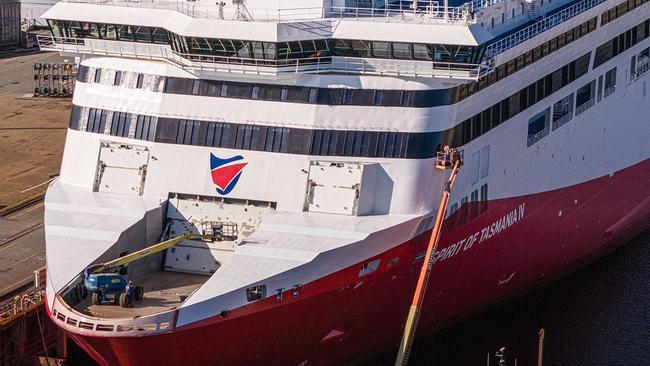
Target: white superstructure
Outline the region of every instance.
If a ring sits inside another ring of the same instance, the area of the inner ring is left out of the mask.
[[[466,161],[454,190],[437,262],[449,280],[442,288],[463,287],[464,280],[445,263],[468,261],[471,254],[495,263],[485,273],[509,280],[484,284],[484,300],[451,310],[431,322],[459,316],[468,310],[529,286],[547,274],[552,276],[591,256],[592,249],[538,253],[523,248],[523,233],[512,239],[492,235],[540,230],[539,238],[565,226],[591,233],[601,229],[578,213],[614,207],[587,185],[646,164],[650,153],[650,104],[647,96],[650,4],[629,0],[623,9],[615,0],[532,0],[476,1],[456,7],[432,1],[253,0],[222,3],[153,1],[71,1],[58,3],[46,13],[53,36],[40,38],[41,48],[80,58],[80,67],[60,178],[51,185],[46,200],[48,303],[53,318],[81,343],[87,335],[128,343],[135,336],[213,328],[231,313],[249,316],[312,301],[340,282],[340,294],[369,286],[388,289],[395,285],[374,283],[384,271],[405,271],[421,258],[418,244],[430,229],[446,176],[433,168],[434,155],[446,145],[463,147]],[[85,268],[188,231],[199,232],[223,229],[225,239],[214,242],[191,241],[129,266],[129,277],[151,285],[154,292],[184,295],[180,301],[164,298],[169,307],[147,304],[129,313],[89,305],[72,292]],[[100,363],[137,363],[138,355],[108,352],[100,341],[86,341]],[[639,218],[613,211],[601,221],[611,233]],[[491,245],[517,254],[475,254]],[[370,343],[392,337],[389,333],[371,336]],[[443,289],[429,295],[444,303]],[[336,337],[354,332],[332,327]],[[519,218],[500,224],[515,209]],[[168,285],[153,284],[164,275]],[[359,278],[351,285],[347,272]],[[648,191],[637,192],[643,201]]]

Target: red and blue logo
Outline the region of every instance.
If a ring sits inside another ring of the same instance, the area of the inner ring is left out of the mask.
[[[236,185],[242,173],[243,169],[248,163],[243,161],[245,159],[240,155],[225,159],[218,158],[218,157],[211,153],[210,156],[211,174],[213,183],[217,186],[216,191],[222,195],[226,195],[230,193]]]

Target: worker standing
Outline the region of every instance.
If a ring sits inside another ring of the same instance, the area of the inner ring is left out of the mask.
[[[133,307],[133,301],[135,286],[133,282],[134,281],[129,281],[126,287],[127,303],[127,307]]]

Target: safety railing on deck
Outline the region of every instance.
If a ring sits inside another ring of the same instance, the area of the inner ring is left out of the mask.
[[[195,18],[254,21],[270,21],[274,22],[311,20],[327,18],[366,19],[387,22],[401,21],[408,22],[426,22],[443,20],[448,21],[473,21],[472,13],[503,0],[474,0],[456,7],[445,7],[441,1],[425,0],[408,1],[386,4],[380,7],[367,6],[363,7],[343,6],[272,9],[249,8],[228,3],[224,6],[212,5],[198,5],[190,1],[151,0],[145,1],[111,0],[62,0],[65,2],[150,9],[173,10]]]
[[[634,81],[645,75],[649,70],[650,72],[650,61],[647,57],[642,63],[638,64],[635,70],[633,70],[631,80]]]
[[[577,116],[581,114],[590,108],[595,105],[595,100],[596,99],[592,98],[575,108],[577,109],[576,110],[575,115]]]
[[[527,142],[527,146],[530,147],[531,146],[548,135],[550,131],[548,126],[533,135],[528,136]]]
[[[387,22],[404,22],[427,23],[445,21],[452,22],[456,22],[460,21],[470,23],[474,21],[470,5],[463,5],[456,7],[445,7],[441,5],[436,1],[418,1],[418,6],[414,7],[408,6],[401,3],[379,8],[371,7],[330,7],[329,16],[333,18],[363,20]]]
[[[10,322],[17,317],[34,309],[40,305],[43,301],[45,293],[45,267],[35,271],[34,272],[34,286],[26,291],[0,304],[0,325],[6,322]]]
[[[325,8],[319,7],[293,8],[281,9],[264,9],[237,7],[229,2],[221,9],[215,5],[198,5],[190,1],[149,0],[145,1],[113,0],[63,0],[64,2],[136,8],[166,10],[173,10],[195,18],[214,19],[268,21],[276,22],[281,21],[293,21],[315,19],[323,18]]]
[[[562,126],[572,120],[573,116],[573,111],[570,112],[554,121],[553,120],[552,127],[553,131],[554,131]]]
[[[166,61],[184,69],[246,74],[271,75],[306,73],[341,73],[422,77],[436,77],[469,80],[476,80],[489,70],[483,65],[472,64],[398,60],[390,60],[327,56],[286,60],[269,60],[181,53],[172,50],[169,46],[144,43],[112,41],[92,39],[62,38],[47,36],[38,36],[40,49],[73,54],[87,54],[148,59]]]
[[[504,38],[498,40],[488,45],[485,51],[485,59],[488,59],[520,44],[580,14],[608,0],[583,0],[552,15],[523,29]]]

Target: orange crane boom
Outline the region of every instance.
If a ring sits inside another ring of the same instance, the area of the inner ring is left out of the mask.
[[[445,186],[441,199],[434,226],[429,240],[424,262],[421,269],[406,322],[404,332],[395,364],[397,366],[405,366],[408,362],[409,355],[420,316],[421,308],[428,283],[434,259],[434,254],[440,240],[442,226],[450,194],[462,162],[462,152],[457,149],[448,149],[446,146],[446,151],[442,160],[439,159],[435,168],[446,169],[451,167],[451,174]]]

